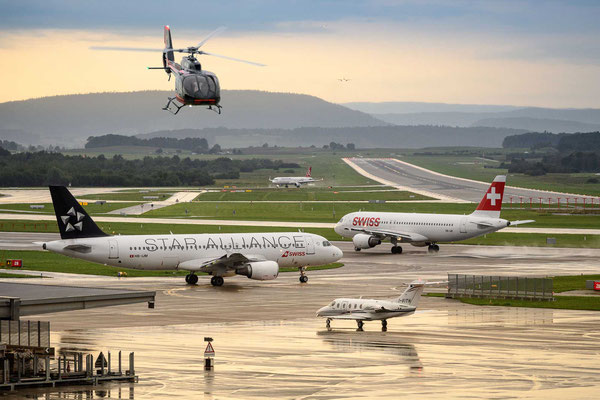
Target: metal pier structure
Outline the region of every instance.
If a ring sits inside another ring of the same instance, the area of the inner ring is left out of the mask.
[[[139,377],[135,374],[134,353],[129,353],[128,362],[128,368],[124,368],[121,350],[114,359],[109,351],[106,356],[101,352],[94,361],[94,355],[77,352],[67,352],[57,355],[54,348],[50,346],[50,322],[36,321],[18,321],[2,320],[0,324],[0,390],[14,390],[22,388],[31,387],[66,385],[96,385],[101,382],[112,381],[124,381],[137,382]]]

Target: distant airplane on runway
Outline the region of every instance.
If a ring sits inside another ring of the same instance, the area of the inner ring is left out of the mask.
[[[280,267],[289,267],[298,268],[300,272],[300,282],[305,283],[309,280],[305,273],[306,266],[324,265],[339,260],[343,255],[341,250],[319,235],[297,232],[229,234],[176,234],[154,235],[127,235],[109,236],[99,228],[67,189],[63,186],[49,186],[61,238],[60,240],[43,243],[43,249],[72,257],[117,267],[152,270],[185,270],[190,272],[186,277],[187,284],[196,284],[198,280],[197,272],[204,272],[212,275],[211,284],[215,286],[222,286],[226,276],[242,275],[255,280],[274,280],[278,275]]]
[[[506,178],[504,175],[497,175],[475,211],[469,215],[410,213],[376,212],[356,212],[345,215],[338,223],[334,229],[340,235],[352,239],[356,251],[377,246],[384,240],[389,239],[393,246],[390,251],[395,254],[402,254],[402,247],[397,244],[403,242],[419,247],[428,246],[428,251],[432,253],[440,251],[437,242],[453,242],[475,237],[494,232],[506,227],[533,222],[533,220],[515,221],[511,222],[500,218],[500,214]]]
[[[291,185],[295,185],[298,189],[301,185],[316,182],[316,180],[312,176],[312,167],[309,167],[305,176],[303,177],[276,177],[272,179],[268,179],[274,184],[278,187],[285,186],[287,189]]]
[[[440,283],[436,282],[412,281],[407,288],[398,298],[389,300],[341,298],[336,299],[328,305],[322,308],[317,311],[317,316],[327,318],[326,323],[327,329],[331,328],[330,324],[332,319],[357,320],[357,331],[363,331],[363,321],[381,320],[382,324],[382,331],[387,331],[387,319],[404,316],[412,315],[416,309],[425,285],[428,284]]]

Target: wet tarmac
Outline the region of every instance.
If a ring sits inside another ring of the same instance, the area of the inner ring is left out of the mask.
[[[600,250],[470,246],[443,246],[439,255],[431,256],[421,249],[408,247],[403,255],[391,255],[387,246],[358,253],[351,251],[349,243],[343,243],[345,267],[333,270],[309,271],[309,284],[299,284],[297,273],[283,273],[275,281],[261,282],[240,277],[228,278],[222,288],[211,288],[207,277],[201,277],[199,286],[185,286],[182,278],[120,278],[57,274],[51,279],[27,279],[46,284],[71,284],[157,291],[156,309],[133,305],[42,315],[39,319],[51,321],[52,340],[59,350],[135,352],[140,383],[85,388],[40,389],[19,393],[42,398],[133,398],[138,399],[197,398],[215,399],[266,398],[325,399],[421,397],[426,398],[595,398],[598,390],[600,322],[600,312],[471,306],[442,298],[423,297],[416,315],[389,320],[388,332],[381,332],[379,322],[366,322],[364,332],[356,332],[353,321],[333,321],[333,331],[326,331],[324,320],[315,317],[316,310],[338,296],[394,297],[404,289],[404,284],[416,278],[443,280],[447,272],[460,273],[539,275],[597,273]],[[215,371],[203,371],[204,336],[212,336],[216,355]]]

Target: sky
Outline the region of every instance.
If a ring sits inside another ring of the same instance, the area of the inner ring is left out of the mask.
[[[264,68],[206,56],[201,57],[202,67],[218,74],[223,89],[252,89],[310,94],[334,102],[352,102],[411,101],[556,107],[600,107],[600,1],[472,1],[460,0],[274,1],[268,0],[207,2],[190,0],[177,2],[153,1],[0,0],[0,102],[64,94],[154,89],[171,90],[174,85],[161,70],[147,70],[146,66],[161,66],[163,25],[170,25],[175,47],[194,45],[215,28],[226,26],[226,30],[206,43],[203,50],[264,63]],[[90,46],[126,46],[156,48],[157,52],[120,52],[91,50]]]

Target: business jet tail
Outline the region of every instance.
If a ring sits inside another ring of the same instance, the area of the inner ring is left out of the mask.
[[[426,284],[426,282],[419,280],[417,280],[410,283],[408,287],[402,294],[399,298],[396,299],[397,302],[412,306],[417,307],[419,301],[422,293]]]

